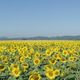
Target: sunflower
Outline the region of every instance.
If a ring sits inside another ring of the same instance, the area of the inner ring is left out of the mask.
[[[49,70],[53,69],[52,65],[48,64],[44,66],[44,70]]]
[[[30,75],[29,80],[41,80],[41,77],[39,73],[34,73]]]
[[[37,52],[33,55],[36,57],[40,57],[40,54],[41,53]]]
[[[77,58],[73,56],[70,56],[69,58],[69,62],[70,60],[72,62],[77,60]]]
[[[56,64],[56,60],[52,59],[50,59],[49,62],[50,64],[55,65]]]
[[[38,66],[40,63],[40,59],[39,58],[35,58],[33,61],[34,65]]]
[[[26,70],[26,69],[30,66],[26,63],[23,63],[22,65],[24,73]]]
[[[4,71],[5,69],[4,65],[0,64],[0,72]]]
[[[32,47],[30,50],[30,53],[34,53],[34,49]]]
[[[13,62],[10,66],[11,69],[15,68],[19,68],[19,65],[17,64],[13,64]]]
[[[29,54],[27,53],[25,53],[23,54],[24,58],[29,58]]]
[[[47,56],[51,56],[52,52],[48,49],[47,48],[45,55]]]
[[[63,54],[64,56],[68,56],[69,54],[67,50],[63,50]]]
[[[7,56],[3,56],[2,61],[3,63],[8,64],[8,57]]]
[[[57,68],[54,72],[54,73],[56,76],[60,75],[60,70],[58,69]]]
[[[55,79],[56,76],[53,69],[48,69],[50,70],[46,70],[45,73],[46,77],[50,79],[51,80]]]
[[[61,62],[66,63],[67,62],[66,58],[62,57],[60,60]]]
[[[19,68],[13,68],[11,72],[11,75],[15,77],[19,77],[21,72],[20,72]]]
[[[25,57],[21,56],[19,60],[22,64],[25,60]]]
[[[55,58],[58,60],[62,59],[61,58],[61,54],[59,53],[60,54],[55,54],[54,57]]]

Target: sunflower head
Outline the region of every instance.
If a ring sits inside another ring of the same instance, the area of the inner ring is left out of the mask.
[[[0,64],[0,72],[4,71],[5,69],[4,65]]]
[[[19,68],[19,65],[17,64],[13,64],[15,63],[11,64],[10,68],[11,66],[11,69],[15,68]]]
[[[40,63],[40,59],[39,58],[35,58],[33,61],[34,65],[38,66]]]
[[[50,59],[49,62],[50,64],[55,65],[56,64],[56,60],[52,59]]]
[[[23,63],[22,66],[24,73],[29,66],[28,63]]]
[[[55,76],[54,70],[50,69],[52,70],[48,69],[50,70],[46,70],[45,74],[47,78],[51,80],[54,79],[55,79],[56,75]]]
[[[11,75],[15,77],[19,77],[21,72],[20,72],[19,68],[13,68],[11,72]]]
[[[31,74],[29,78],[29,80],[41,80],[41,77],[39,73],[35,72]]]
[[[21,56],[19,60],[21,63],[25,61],[25,57]]]
[[[51,80],[55,79],[60,73],[60,70],[56,69],[57,70],[53,69],[48,69],[50,70],[46,70],[45,73],[46,77],[50,79]]]

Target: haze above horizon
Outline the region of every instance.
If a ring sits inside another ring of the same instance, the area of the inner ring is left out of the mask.
[[[72,35],[80,35],[80,30],[79,32],[80,28],[80,0],[0,0],[0,36],[13,37],[25,37],[42,36],[55,36]]]

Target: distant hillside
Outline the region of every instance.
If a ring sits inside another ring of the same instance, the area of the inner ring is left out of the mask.
[[[45,37],[41,36],[35,37],[31,37],[25,38],[27,37],[21,38],[23,37],[19,38],[10,38],[4,37],[0,37],[0,40],[80,40],[80,36],[79,35],[77,36],[62,36],[50,37]]]

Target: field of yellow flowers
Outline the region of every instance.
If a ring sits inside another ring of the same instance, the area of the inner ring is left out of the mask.
[[[25,41],[27,40],[21,41],[16,40],[18,41],[12,40],[14,41],[0,41],[0,80],[80,80],[80,41],[70,41],[66,40],[60,41],[54,40],[56,41],[42,40],[44,41],[39,40]]]

